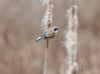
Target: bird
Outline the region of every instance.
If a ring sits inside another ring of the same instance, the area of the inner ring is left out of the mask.
[[[58,32],[59,30],[59,28],[55,26],[53,27],[51,27],[45,30],[44,31],[41,35],[42,36],[40,36],[35,40],[36,42],[37,43],[41,41],[41,40],[54,38]]]

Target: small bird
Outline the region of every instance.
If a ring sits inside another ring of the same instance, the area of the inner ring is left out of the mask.
[[[59,28],[57,27],[51,27],[46,30],[43,30],[45,31],[41,34],[42,35],[35,40],[36,42],[37,43],[44,39],[53,38],[55,37],[59,30]]]

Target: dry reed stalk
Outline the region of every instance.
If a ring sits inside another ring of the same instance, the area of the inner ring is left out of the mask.
[[[78,69],[78,65],[76,61],[76,57],[78,44],[77,38],[78,39],[77,29],[79,24],[78,22],[77,11],[77,5],[74,5],[68,9],[67,12],[68,24],[67,28],[67,32],[65,34],[65,39],[66,39],[65,43],[65,47],[68,54],[67,55],[67,59],[65,59],[65,63],[67,66],[66,70],[65,70],[64,74],[77,74]]]
[[[49,28],[52,24],[52,11],[53,5],[51,1],[52,0],[42,0],[40,1],[44,4],[42,5],[46,5],[47,9],[44,17],[42,21],[42,29],[45,30]],[[46,44],[47,46],[45,51],[44,60],[44,67],[43,70],[44,68],[43,74],[47,74],[47,63],[48,65],[47,61],[48,51],[49,43],[49,39],[47,39],[47,43]]]
[[[47,46],[45,51],[44,62],[44,69],[43,74],[47,74],[47,58],[48,52],[49,40],[47,38]]]

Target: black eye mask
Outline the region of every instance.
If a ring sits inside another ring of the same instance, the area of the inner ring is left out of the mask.
[[[57,31],[58,29],[59,28],[54,28],[54,31]]]

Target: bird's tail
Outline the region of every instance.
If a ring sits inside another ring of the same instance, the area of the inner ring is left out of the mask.
[[[36,42],[37,43],[44,39],[43,37],[39,37],[35,40]]]

